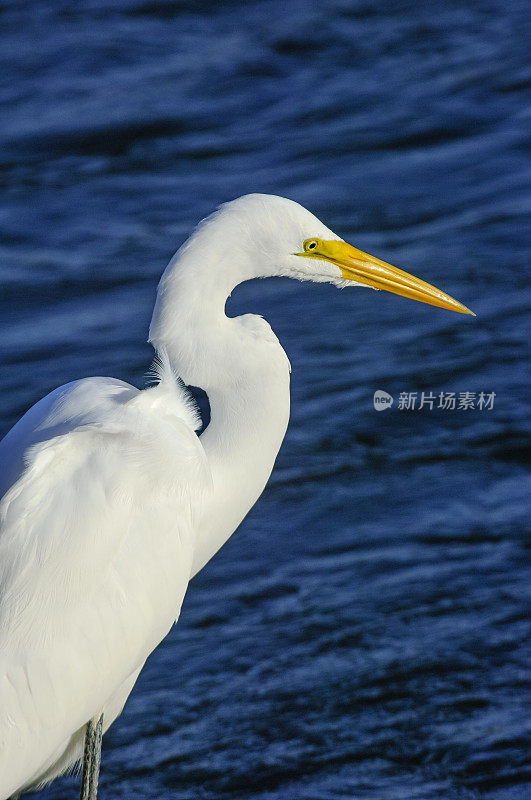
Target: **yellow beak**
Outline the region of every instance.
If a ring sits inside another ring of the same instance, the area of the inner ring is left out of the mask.
[[[304,241],[304,252],[295,255],[326,260],[340,267],[343,278],[378,289],[387,291],[422,302],[461,313],[476,316],[473,312],[453,298],[435,287],[404,271],[374,257],[342,241],[325,241],[318,239]]]

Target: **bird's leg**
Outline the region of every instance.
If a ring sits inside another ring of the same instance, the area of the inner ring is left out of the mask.
[[[103,726],[103,714],[101,714],[95,725],[92,719],[87,724],[85,738],[83,760],[82,781],[80,800],[96,800],[101,756],[101,750]]]
[[[86,727],[84,746],[82,773],[82,780],[80,800],[88,800],[90,788],[90,779],[93,756],[93,751],[95,736],[95,727],[90,719]]]
[[[103,712],[100,716],[96,725],[94,749],[94,754],[92,766],[92,776],[89,800],[96,800],[97,794],[99,776],[101,757],[102,738],[103,730]]]

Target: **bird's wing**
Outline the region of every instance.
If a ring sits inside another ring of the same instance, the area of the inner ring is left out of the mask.
[[[141,392],[112,379],[85,379],[57,390],[31,409],[0,445],[3,474],[16,474],[0,506],[0,797],[37,778],[55,759],[71,735],[102,708],[113,693],[143,662],[177,619],[189,578],[196,522],[211,488],[210,475],[190,410],[171,381]]]

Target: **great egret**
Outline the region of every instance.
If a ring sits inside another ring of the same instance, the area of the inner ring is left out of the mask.
[[[178,617],[188,582],[229,538],[264,489],[286,430],[289,414],[289,362],[268,322],[254,315],[227,318],[224,303],[236,285],[249,279],[281,276],[345,286],[369,286],[470,315],[471,311],[438,289],[347,244],[298,203],[279,197],[256,194],[230,201],[203,222],[172,259],[159,284],[149,337],[157,352],[157,384],[141,391],[117,379],[92,377],[62,386],[35,404],[9,432],[2,443],[0,566],[0,798],[46,783],[84,757],[82,797],[96,797],[101,736],[120,713],[144,663]],[[178,376],[184,383],[204,387],[210,400],[211,422],[198,438],[198,415]]]

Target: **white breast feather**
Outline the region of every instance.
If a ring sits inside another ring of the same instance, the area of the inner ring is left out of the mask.
[[[195,432],[199,416],[162,359],[158,370],[159,384],[141,392],[115,379],[90,378],[61,387],[31,409],[0,444],[3,474],[16,475],[0,504],[0,640],[4,642],[0,654],[0,797],[18,788],[17,775],[28,776],[28,753],[34,753],[33,780],[49,768],[64,747],[65,730],[73,733],[101,708],[122,683],[140,667],[177,618],[190,575],[195,527],[211,488],[211,479],[203,448]]]

